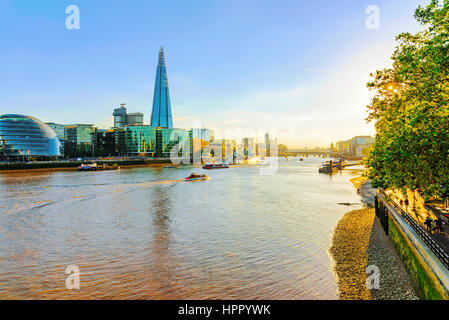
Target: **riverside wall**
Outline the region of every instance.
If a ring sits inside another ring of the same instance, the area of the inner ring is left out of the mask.
[[[51,162],[39,162],[17,163],[0,163],[0,172],[3,171],[27,170],[48,169],[71,169],[75,170],[80,166],[83,161],[76,161],[72,162],[64,161],[53,161]],[[93,161],[99,164],[111,164],[115,163],[121,166],[147,166],[156,165],[171,164],[171,159],[145,159],[143,160],[111,160],[105,161],[103,160]]]

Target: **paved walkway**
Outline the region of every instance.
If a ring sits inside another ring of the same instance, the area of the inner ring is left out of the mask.
[[[405,206],[404,203],[399,203],[399,197],[394,193],[389,192],[391,199],[400,207],[406,212],[425,230],[428,228],[423,224],[428,216],[434,220],[438,217],[442,219],[443,223],[443,227],[444,231],[440,234],[427,232],[430,237],[440,246],[443,251],[449,255],[449,210],[426,204],[423,203],[420,210],[413,210],[414,205]],[[433,222],[433,227],[435,227],[435,222]]]
[[[430,234],[431,238],[440,245],[440,246],[445,252],[449,254],[449,211],[446,209],[444,209],[430,205],[425,205],[425,208],[430,211],[437,217],[438,217],[443,221],[443,225],[444,231],[442,234]]]

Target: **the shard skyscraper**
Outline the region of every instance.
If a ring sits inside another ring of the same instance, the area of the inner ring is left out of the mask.
[[[168,128],[173,128],[173,125],[171,108],[169,92],[167,74],[166,70],[165,57],[163,47],[161,47],[159,54],[159,59],[157,69],[155,86],[153,104],[151,120],[151,126],[155,127]]]

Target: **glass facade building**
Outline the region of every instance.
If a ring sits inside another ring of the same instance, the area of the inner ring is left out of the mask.
[[[117,150],[120,155],[133,156],[151,157],[155,156],[156,152],[156,128],[148,126],[127,126],[116,130],[116,140]]]
[[[191,152],[191,135],[189,131],[182,129],[172,129],[160,128],[156,130],[156,157],[163,158],[170,158],[170,154],[173,147],[178,146],[178,151],[180,157],[183,152]]]
[[[66,125],[64,133],[65,139],[65,155],[69,157],[73,157],[92,156],[93,151],[92,144],[93,140],[94,126],[90,124],[74,124],[72,125]]]
[[[92,134],[94,131],[94,126],[90,124],[76,124],[72,125],[66,125],[65,128],[65,138],[68,143],[79,144],[91,144],[92,142]]]
[[[159,59],[157,68],[155,86],[151,119],[151,126],[154,127],[167,128],[172,129],[173,125],[171,107],[168,84],[167,72],[166,71],[165,57],[163,48],[161,47],[159,54]]]
[[[56,157],[60,156],[60,142],[55,132],[47,125],[41,121],[31,116],[10,114],[10,115],[0,115],[0,149],[4,157],[35,158]]]
[[[121,104],[120,108],[116,108],[113,113],[114,119],[114,128],[118,128],[123,127],[129,125],[143,125],[144,115],[143,113],[127,113],[127,108],[126,110],[125,104]]]
[[[126,109],[124,104],[122,104],[120,108],[118,108],[114,109],[113,115],[114,117],[114,128],[116,128],[124,126],[127,124],[127,109]]]
[[[64,156],[65,144],[65,125],[61,124],[51,123],[47,122],[46,124],[55,132],[61,144],[60,149],[61,156]]]
[[[128,113],[127,116],[127,125],[143,125],[144,115],[143,113]]]

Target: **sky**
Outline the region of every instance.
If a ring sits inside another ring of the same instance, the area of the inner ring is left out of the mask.
[[[279,137],[279,142],[291,147],[324,146],[359,135],[374,135],[373,124],[366,123],[366,108],[372,95],[366,87],[370,73],[389,66],[395,43],[395,36],[402,32],[415,32],[421,28],[412,16],[419,4],[426,5],[430,0],[269,0],[192,0],[133,0],[42,0],[38,1],[0,0],[0,114],[14,113],[31,115],[43,121],[66,124],[89,123],[106,129],[113,125],[112,111],[122,103],[127,103],[128,112],[143,112],[148,125],[150,120],[159,47],[163,46],[165,51],[174,125],[179,128],[206,127],[214,129],[218,137],[229,131],[259,134],[270,131]],[[66,29],[66,8],[70,5],[78,6],[80,14],[80,29]],[[379,29],[367,28],[366,23],[371,14],[366,11],[371,4],[379,7]]]

